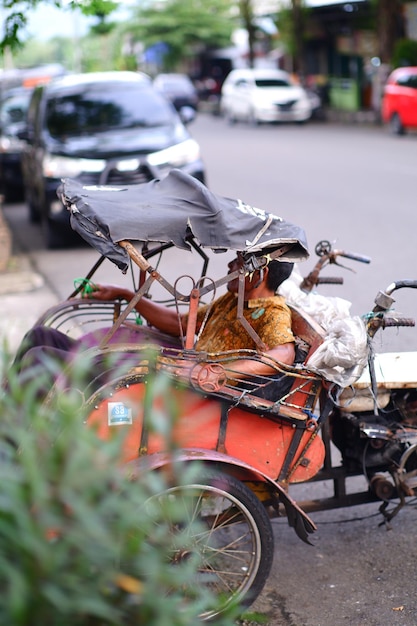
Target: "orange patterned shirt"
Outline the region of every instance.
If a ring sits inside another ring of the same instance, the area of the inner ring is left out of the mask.
[[[196,349],[200,351],[215,352],[242,349],[249,349],[256,350],[257,346],[237,318],[237,295],[227,292],[213,303],[205,325],[197,344]],[[245,302],[243,314],[245,318],[269,350],[285,343],[294,342],[294,336],[291,329],[291,313],[282,296],[277,295],[272,297],[255,299]],[[197,328],[202,323],[207,310],[210,305],[204,305],[198,309],[197,320]]]

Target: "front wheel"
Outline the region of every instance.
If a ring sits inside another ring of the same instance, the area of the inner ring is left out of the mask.
[[[233,603],[243,607],[251,605],[261,591],[269,575],[273,559],[273,534],[270,520],[261,502],[242,482],[225,473],[205,473],[204,478],[189,484],[174,486],[151,498],[152,508],[155,513],[155,501],[164,519],[163,523],[167,523],[171,540],[171,560],[174,565],[188,558],[191,552],[197,559],[198,565],[195,584],[211,593],[211,604],[199,615],[202,621],[211,620],[222,613]],[[182,524],[165,519],[174,502],[183,510]],[[188,547],[184,548],[184,522],[186,526]],[[184,594],[193,597],[195,589],[184,589]],[[182,542],[177,539],[182,532]]]
[[[393,134],[398,135],[403,135],[405,132],[405,130],[400,117],[398,113],[394,113],[391,118],[390,123],[390,129]]]
[[[55,250],[67,247],[70,242],[73,238],[75,239],[69,226],[68,227],[68,233],[64,233],[64,227],[59,224],[57,224],[45,215],[41,216],[41,225],[43,238],[46,249]]]
[[[261,122],[260,121],[257,116],[256,111],[255,109],[251,109],[248,116],[248,120],[247,120],[250,125],[255,127],[260,125]]]
[[[231,110],[226,108],[224,111],[224,117],[229,125],[233,125],[236,124],[237,120],[236,116],[235,115]]]

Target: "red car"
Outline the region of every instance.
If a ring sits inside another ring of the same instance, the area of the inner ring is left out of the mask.
[[[392,132],[398,135],[404,134],[407,129],[412,128],[417,129],[417,67],[401,67],[394,70],[388,78],[385,87],[382,102],[382,116],[383,122],[389,125]]]

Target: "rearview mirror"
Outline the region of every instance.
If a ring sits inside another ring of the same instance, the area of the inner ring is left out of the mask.
[[[179,115],[183,124],[187,125],[188,124],[194,120],[196,116],[196,112],[194,108],[189,106],[182,106],[179,111]]]

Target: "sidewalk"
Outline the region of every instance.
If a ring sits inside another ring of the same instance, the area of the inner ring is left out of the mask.
[[[370,124],[377,125],[380,123],[377,117],[377,113],[375,111],[371,110],[347,111],[338,109],[326,108],[325,119],[326,121],[346,124]]]
[[[29,257],[16,248],[16,242],[13,240],[13,251],[6,264],[2,263],[2,254],[5,250],[4,239],[7,234],[8,225],[2,213],[1,195],[0,198],[0,336],[1,346],[6,346],[9,351],[14,352],[19,344],[26,331],[30,329],[47,309],[57,303],[57,297],[45,282],[44,277],[33,268]],[[327,109],[325,121],[349,124],[377,124],[376,114],[372,111],[360,111],[354,112],[331,109]]]
[[[32,267],[29,257],[18,250],[14,250],[11,256],[0,270],[0,335],[1,349],[5,348],[9,352],[14,353],[24,335],[35,323],[41,314],[48,308],[57,303],[57,297],[47,285],[43,277]]]

